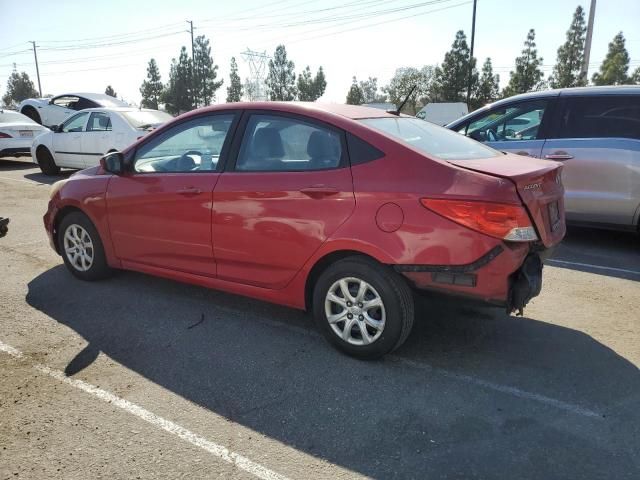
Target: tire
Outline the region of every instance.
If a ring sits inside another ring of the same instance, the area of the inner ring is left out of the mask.
[[[60,167],[56,165],[54,158],[46,147],[39,147],[36,151],[36,158],[39,166],[43,174],[50,176],[58,175],[60,171]]]
[[[389,267],[364,257],[352,256],[339,261],[328,267],[320,276],[314,287],[313,296],[313,314],[317,325],[329,342],[342,352],[361,359],[377,359],[397,349],[407,338],[412,328],[414,319],[414,304],[412,292],[404,279]],[[329,315],[335,316],[330,324]],[[349,295],[344,294],[345,285]],[[367,309],[368,302],[371,306]]]
[[[42,125],[42,122],[39,114],[35,108],[31,107],[26,107],[22,109],[21,113],[37,123]]]
[[[88,281],[103,279],[111,275],[113,271],[107,264],[103,244],[95,227],[86,215],[77,210],[66,215],[60,223],[57,236],[59,250],[66,266],[73,275],[80,279]]]

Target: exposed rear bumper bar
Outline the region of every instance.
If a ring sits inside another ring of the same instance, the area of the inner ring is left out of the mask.
[[[538,254],[533,253],[528,255],[520,268],[510,276],[510,281],[509,296],[507,306],[507,314],[516,311],[519,316],[523,316],[523,310],[529,301],[540,293],[542,285],[542,274],[543,264],[541,259]]]
[[[498,245],[472,263],[460,265],[395,265],[394,268],[398,273],[417,272],[451,273],[467,273],[475,271],[489,263],[504,251],[502,246]]]

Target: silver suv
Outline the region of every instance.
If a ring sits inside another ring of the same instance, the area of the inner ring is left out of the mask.
[[[589,87],[541,91],[514,96],[491,104],[447,125],[451,129],[503,151],[564,162],[562,179],[565,187],[565,205],[567,220],[572,223],[622,230],[638,231],[640,211],[640,86],[619,86],[615,87]]]

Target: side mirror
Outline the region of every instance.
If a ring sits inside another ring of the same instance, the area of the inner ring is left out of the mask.
[[[60,131],[60,125],[52,125],[48,128],[51,128],[49,129],[55,133],[59,133]]]
[[[100,164],[103,169],[107,172],[117,175],[121,175],[124,171],[124,157],[122,153],[118,152],[113,152],[106,155],[100,159]]]

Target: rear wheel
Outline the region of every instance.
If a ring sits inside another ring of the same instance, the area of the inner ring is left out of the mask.
[[[49,150],[45,147],[42,146],[37,149],[36,154],[36,158],[39,166],[42,172],[46,175],[52,176],[57,175],[60,171],[60,167],[56,165],[55,161]]]
[[[96,228],[87,216],[77,211],[68,214],[62,220],[58,229],[58,246],[65,264],[73,275],[83,280],[96,280],[108,277],[113,271],[107,264],[102,242]]]
[[[412,328],[414,316],[414,308],[412,292],[405,280],[390,268],[364,257],[348,257],[332,265],[322,273],[314,288],[313,307],[315,321],[329,342],[345,353],[363,359],[371,359],[378,358],[398,348],[406,339]]]
[[[26,106],[28,107],[23,108],[21,112],[21,113],[34,121],[39,124],[42,124],[42,122],[39,114],[36,109],[30,106]]]

